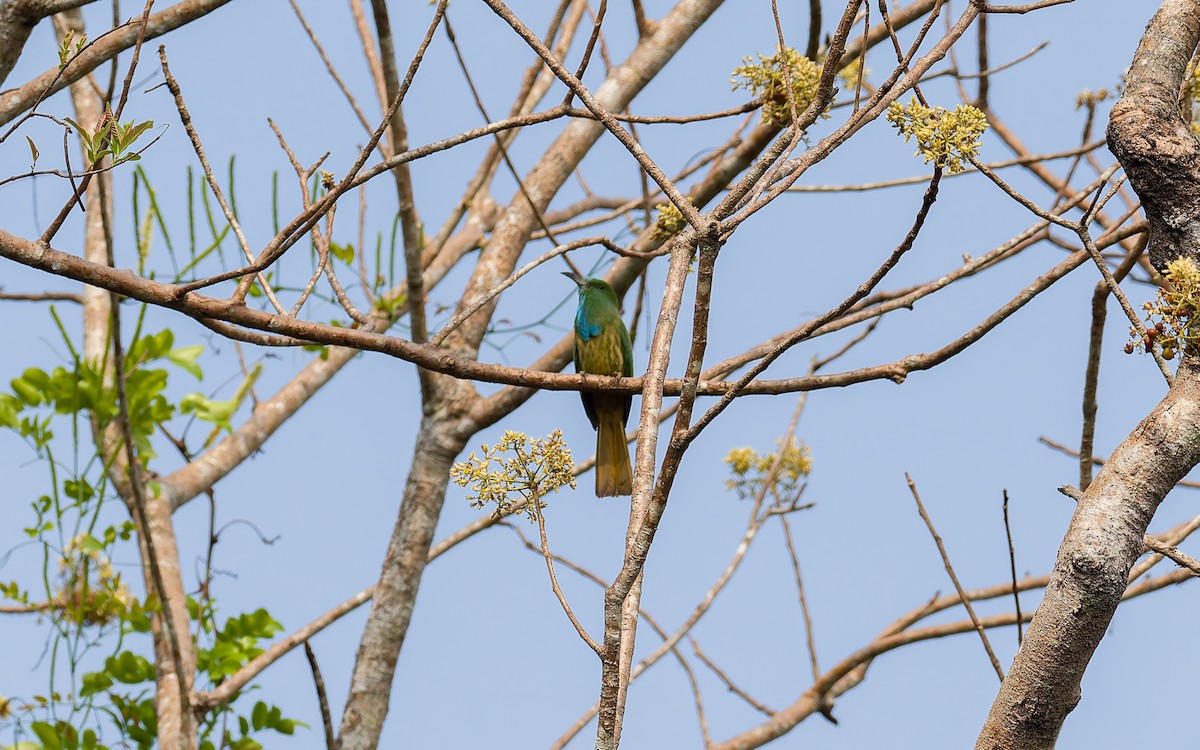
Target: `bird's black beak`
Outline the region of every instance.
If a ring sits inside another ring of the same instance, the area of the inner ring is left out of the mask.
[[[573,281],[581,288],[586,285],[586,278],[574,271],[562,272],[562,274]]]

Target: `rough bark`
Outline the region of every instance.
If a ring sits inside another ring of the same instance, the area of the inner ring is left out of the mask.
[[[1113,107],[1107,132],[1109,147],[1120,161],[1145,210],[1150,226],[1148,253],[1152,264],[1161,271],[1174,258],[1185,255],[1200,264],[1200,143],[1179,111],[1180,84],[1200,33],[1200,4],[1192,0],[1166,0],[1151,20],[1135,54],[1122,97]]]
[[[365,750],[376,747],[388,709],[396,665],[411,618],[420,581],[427,562],[433,535],[444,501],[451,466],[470,434],[453,428],[454,414],[428,413],[423,417],[399,514],[386,554],[363,636],[358,649],[350,689],[339,732],[339,750]],[[456,390],[448,381],[438,388],[451,395],[451,404]]]
[[[975,746],[979,750],[1030,750],[1053,747],[1067,715],[1079,703],[1081,678],[1125,591],[1128,573],[1143,550],[1143,537],[1157,507],[1167,493],[1200,459],[1200,363],[1191,357],[1182,364],[1174,387],[1114,452],[1080,500],[1060,549],[1050,582]]]
[[[1114,452],[1083,495],[1059,550],[1056,565],[1043,599],[977,740],[976,750],[1030,750],[1053,747],[1066,718],[1079,701],[1082,676],[1108,626],[1125,589],[1128,572],[1143,550],[1143,536],[1161,500],[1200,460],[1200,362],[1193,356],[1186,357],[1170,392]],[[1185,69],[1200,37],[1200,4],[1195,0],[1165,0],[1149,25],[1135,55],[1123,98],[1113,109],[1108,130],[1109,146],[1120,160],[1143,204],[1150,226],[1150,257],[1158,268],[1180,255],[1200,260],[1200,145],[1179,113],[1178,94]]]

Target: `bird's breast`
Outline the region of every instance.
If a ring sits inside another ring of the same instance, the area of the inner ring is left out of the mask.
[[[624,357],[619,336],[615,329],[604,330],[597,326],[594,334],[587,338],[580,336],[576,343],[580,371],[604,375],[620,375],[624,370]]]

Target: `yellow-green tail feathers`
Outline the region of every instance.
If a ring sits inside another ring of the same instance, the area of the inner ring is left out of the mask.
[[[618,496],[627,496],[632,494],[632,474],[628,450],[624,432],[623,415],[619,410],[611,409],[597,410],[599,421],[597,434],[596,465],[595,471],[596,481],[596,493],[597,497]]]

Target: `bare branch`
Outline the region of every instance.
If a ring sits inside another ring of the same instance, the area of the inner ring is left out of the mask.
[[[5,92],[0,99],[0,125],[11,122],[21,114],[33,108],[50,95],[85,77],[102,64],[137,44],[142,26],[140,23],[128,23],[98,38],[84,49],[62,70],[55,68],[45,72],[19,87]],[[150,16],[145,26],[145,40],[152,39],[178,28],[223,6],[231,0],[183,0]],[[0,137],[1,143],[14,131],[19,122]]]
[[[309,642],[305,641],[303,645],[306,657],[310,666],[317,695],[325,737],[327,750],[336,750],[336,739],[334,733],[330,711],[323,678],[321,674],[315,654]]]
[[[974,626],[980,637],[989,659],[1001,682],[1004,680],[1004,673],[970,601],[966,596],[946,552],[941,538],[938,534],[921,501],[919,494],[911,477],[906,471],[905,477],[910,491],[914,498],[920,515],[931,535],[938,549],[947,572]]]

